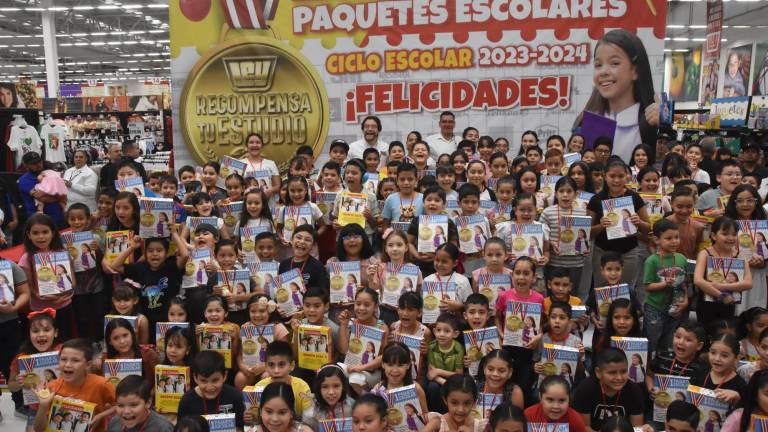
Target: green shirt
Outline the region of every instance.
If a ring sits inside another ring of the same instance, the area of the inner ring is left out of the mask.
[[[452,344],[449,350],[444,352],[439,346],[437,341],[435,340],[429,344],[427,355],[427,360],[428,364],[436,368],[448,371],[455,372],[463,367],[465,351],[463,345],[455,340],[452,341]]]
[[[660,290],[652,291],[647,291],[645,302],[659,311],[666,311],[669,307],[672,301],[673,290],[681,285],[685,280],[687,265],[687,258],[683,255],[675,252],[674,256],[665,253],[662,263],[659,254],[653,254],[646,259],[644,266],[644,284],[648,284],[661,282],[664,274],[675,277],[675,281],[674,285]]]

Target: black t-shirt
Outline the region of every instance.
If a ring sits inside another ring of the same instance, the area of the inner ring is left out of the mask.
[[[599,221],[603,216],[602,201],[627,196],[632,197],[635,212],[639,212],[640,209],[646,205],[643,199],[635,192],[627,188],[622,196],[609,196],[608,191],[606,186],[602,191],[591,198],[588,204],[588,209],[596,214]],[[608,240],[606,230],[604,230],[596,237],[595,242],[601,249],[614,251],[620,253],[627,253],[638,245],[637,235],[618,239]]]
[[[728,390],[732,390],[741,393],[745,390],[747,383],[736,373],[733,378],[718,385],[714,384],[710,373],[711,369],[707,367],[702,369],[690,379],[690,384],[701,387],[713,390],[717,389]]]
[[[140,301],[142,312],[149,319],[150,329],[154,329],[154,323],[161,321],[166,321],[170,299],[178,294],[183,273],[183,269],[178,268],[175,257],[166,258],[165,262],[158,270],[152,270],[146,261],[125,265],[124,277],[141,284]],[[150,331],[150,339],[154,340],[154,331]]]
[[[600,430],[604,422],[611,417],[620,416],[628,417],[643,414],[644,401],[642,393],[638,385],[630,381],[627,382],[620,392],[612,396],[608,396],[604,394],[598,380],[594,377],[590,377],[581,382],[574,392],[572,405],[573,409],[582,414],[589,414],[591,418],[590,426],[592,430]]]
[[[675,360],[675,355],[673,350],[660,350],[650,365],[650,370],[655,374],[681,376],[690,378],[701,373],[704,366],[695,358],[688,363],[686,363]]]
[[[304,280],[305,288],[316,287],[322,288],[327,292],[329,292],[329,276],[323,264],[317,259],[311,256],[309,256],[306,261],[299,263],[293,261],[293,258],[286,259],[281,262],[278,270],[280,274],[287,272],[293,269],[298,269],[302,274]]]
[[[219,397],[215,400],[207,400],[200,397],[194,389],[186,392],[183,396],[179,404],[178,411],[179,418],[202,415],[217,414],[229,414],[234,413],[236,416],[236,425],[239,429],[244,427],[244,421],[243,416],[244,410],[243,393],[234,387],[228,384],[224,384]]]

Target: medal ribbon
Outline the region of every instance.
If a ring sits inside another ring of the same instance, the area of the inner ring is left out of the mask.
[[[621,339],[617,340],[613,338],[613,343],[615,344],[617,348],[621,349],[622,351],[626,351],[629,345],[629,341]]]
[[[756,232],[756,227],[757,221],[751,220],[741,220],[737,221],[741,229],[741,231],[745,231],[750,238],[753,244],[755,244]]]
[[[167,323],[158,323],[158,329],[161,336],[164,337],[168,330],[170,329],[171,325]]]
[[[497,204],[496,209],[496,215],[499,216],[505,216],[511,212],[511,204],[501,205]]]
[[[548,426],[549,425],[545,422],[541,423],[528,423],[530,431],[533,432],[547,432]]]
[[[600,303],[603,303],[609,300],[610,300],[611,296],[610,287],[607,288],[609,289],[601,289],[597,290],[597,288],[595,291],[597,295],[601,301]]]
[[[288,209],[289,214],[288,216],[292,221],[293,219],[293,225],[294,230],[295,230],[298,220],[298,218],[299,208],[295,206],[289,206]]]
[[[476,332],[480,331],[478,330],[470,330],[465,333],[470,342],[470,346],[475,348],[480,349],[478,342],[478,335]],[[485,330],[484,328],[483,331]]]
[[[254,334],[254,330],[258,329],[250,322],[245,324],[241,327],[241,330],[244,335],[246,339],[252,339]]]
[[[355,337],[359,339],[361,338],[363,333],[365,329],[365,326],[356,322],[356,323],[352,324],[354,325],[354,329]]]
[[[490,273],[480,273],[478,276],[479,282],[482,287],[489,286],[491,277]]]
[[[614,199],[611,199],[603,201],[605,204],[608,211],[608,213],[610,213],[614,211],[616,203]]]
[[[483,394],[482,400],[481,415],[484,419],[488,417],[486,409],[486,396],[489,394]],[[495,393],[494,392],[490,405],[487,410],[489,411],[494,409],[495,407],[496,400],[499,394]]]
[[[38,254],[41,262],[41,267],[46,267],[46,266],[53,270],[52,256],[50,252],[43,252],[45,253],[40,253]]]
[[[767,431],[768,429],[768,418],[763,417],[761,416],[759,417],[753,414],[751,418],[751,420],[752,430],[756,431],[758,430],[763,431]]]
[[[150,199],[145,199],[147,200],[142,200],[141,202],[146,212],[150,212],[150,214],[155,206],[155,202],[154,201]]]
[[[331,262],[330,264],[332,271],[333,274],[340,274],[341,272],[341,264],[338,262]]]
[[[518,237],[521,237],[523,233],[524,227],[522,224],[513,224],[514,231],[515,231]]]
[[[656,375],[659,385],[659,390],[662,391],[666,391],[669,386],[671,381],[671,377],[670,376],[660,375]]]
[[[702,401],[706,396],[706,395],[700,393],[690,392],[689,393],[692,402],[695,406],[699,407]]]
[[[18,359],[23,365],[26,372],[31,374],[35,366],[36,360],[34,357],[23,357],[21,355]]]
[[[427,289],[428,295],[434,295],[436,288],[438,284],[435,282],[425,282],[424,285],[425,285]]]
[[[228,290],[232,291],[232,288],[231,281],[234,277],[234,271],[229,271],[225,270],[223,271],[219,271],[219,276],[223,279],[224,283],[224,285]]]
[[[107,365],[111,377],[116,377],[120,371],[121,367],[120,363],[117,361],[105,360],[105,364]]]
[[[547,355],[547,359],[551,361],[555,360],[557,357],[558,352],[556,348],[554,346],[552,347],[544,347],[544,349]]]
[[[459,216],[457,219],[458,222],[462,229],[463,229],[467,228],[468,222],[469,217],[463,216]]]
[[[390,274],[390,276],[397,276],[405,265],[405,263],[401,263],[397,264],[393,263],[389,262],[391,263],[387,263],[387,270]]]
[[[388,407],[392,408],[395,404],[395,399],[394,394],[389,391],[388,390],[386,394],[387,398]]]
[[[253,326],[254,329],[258,335],[259,338],[262,338],[267,339],[263,336],[267,329],[268,328],[274,326],[272,325],[264,325],[260,326]],[[251,337],[253,336],[252,334]]]
[[[255,392],[243,392],[244,395],[252,406],[258,406],[259,402],[259,395]]]
[[[441,276],[436,273],[435,273],[437,280],[438,278],[439,287],[441,294],[441,299],[444,300],[446,299],[446,293],[445,291],[447,290],[453,276],[453,272],[449,277],[447,281],[443,282]]]

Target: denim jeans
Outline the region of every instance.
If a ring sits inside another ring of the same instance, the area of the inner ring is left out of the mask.
[[[667,347],[671,346],[673,333],[678,324],[679,320],[671,316],[667,310],[660,311],[646,302],[643,308],[644,317],[643,318],[645,335],[648,340],[649,348],[649,352],[652,356],[659,347]]]

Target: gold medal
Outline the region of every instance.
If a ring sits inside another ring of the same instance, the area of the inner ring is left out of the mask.
[[[497,225],[508,221],[509,219],[504,216],[497,216],[494,220],[495,224],[497,224]]]
[[[37,375],[33,373],[29,373],[24,377],[23,382],[23,387],[29,389],[34,389],[38,385],[40,381],[40,377]]]
[[[283,303],[287,302],[290,297],[290,295],[288,289],[281,287],[276,290],[276,299],[278,303]]]
[[[669,393],[665,391],[661,391],[656,394],[654,401],[654,405],[663,408],[667,408],[671,403],[673,399]]]
[[[428,226],[421,226],[419,230],[419,238],[422,240],[428,240],[432,238],[433,232],[432,228]]]
[[[561,174],[562,176],[566,176],[567,175],[569,170],[569,166],[563,166],[561,169]]]
[[[155,223],[155,218],[153,214],[149,213],[145,213],[141,215],[140,219],[141,225],[146,226],[151,226]]]
[[[358,354],[363,351],[363,346],[362,342],[359,338],[355,337],[354,337],[350,340],[348,348],[350,352],[354,354]]]
[[[257,346],[256,342],[250,339],[245,339],[247,340],[244,340],[242,345],[243,353],[247,355],[254,355],[257,351]]]
[[[38,271],[38,279],[43,282],[47,282],[53,280],[55,275],[53,271],[50,267],[46,266],[42,266]]]
[[[326,214],[328,210],[327,204],[324,202],[320,202],[322,203],[318,203],[317,205],[319,209],[324,214]]]
[[[461,242],[467,242],[471,241],[472,237],[472,230],[468,228],[462,228],[459,232],[459,237]]]
[[[542,194],[543,192],[545,196],[550,197],[552,196],[553,192],[552,188],[548,186],[546,186],[541,189]]]
[[[233,214],[229,213],[231,214],[227,214],[224,218],[224,223],[228,226],[233,226],[235,225],[237,221],[236,217]]]
[[[231,290],[229,286],[223,286],[222,289],[222,296],[227,296],[231,294]]]
[[[253,240],[249,239],[244,239],[242,242],[242,247],[244,251],[249,252],[253,252],[255,248],[255,245]]]
[[[564,243],[570,243],[574,240],[575,236],[574,231],[570,229],[566,229],[561,232],[560,236],[560,240]]]
[[[110,376],[107,380],[108,383],[114,386],[116,386],[122,380],[117,376],[112,376],[111,378]]]
[[[470,417],[474,419],[481,419],[482,417],[482,415],[480,411],[475,408],[476,409],[472,409],[470,413]]]
[[[599,310],[599,315],[604,318],[608,316],[608,314],[611,303],[610,301],[604,301],[604,302],[600,304],[598,308]]]
[[[391,408],[387,411],[387,415],[388,423],[391,426],[396,426],[403,422],[403,416],[401,412],[397,409],[395,408]]]
[[[610,220],[611,226],[614,226],[618,224],[620,219],[617,213],[613,212],[610,212],[605,216]]]
[[[468,351],[468,356],[472,361],[476,361],[481,359],[482,357],[482,353],[480,349],[476,346],[471,346],[469,350]]]
[[[489,301],[492,301],[494,296],[493,295],[493,291],[490,287],[486,286],[482,288],[481,288],[479,292],[487,298],[488,298]]]
[[[723,273],[722,273],[718,271],[714,271],[710,273],[709,273],[707,278],[710,282],[717,283],[722,283],[725,279]]]
[[[522,321],[519,317],[515,316],[511,316],[507,317],[506,322],[507,328],[511,331],[517,331],[523,328],[523,323]]]
[[[194,261],[189,261],[185,266],[185,275],[188,276],[192,276],[194,273],[197,267]]]
[[[340,290],[344,288],[344,278],[340,275],[336,274],[330,278],[330,288],[334,290]]]
[[[257,339],[258,343],[262,345],[263,345],[269,342],[267,340],[264,336],[259,336]]]
[[[258,274],[252,276],[252,280],[253,280],[256,287],[265,288],[264,285],[264,280],[262,276]]]
[[[285,229],[288,231],[293,231],[295,227],[295,221],[292,219],[286,219],[285,222]]]
[[[518,251],[522,251],[526,248],[527,244],[527,243],[524,237],[518,236],[513,240],[512,245],[514,250]]]
[[[754,247],[751,236],[748,234],[741,234],[739,237],[739,242],[741,247],[753,249]]]
[[[318,153],[325,143],[330,120],[328,96],[323,81],[311,61],[295,48],[275,38],[249,35],[247,38],[237,38],[219,43],[200,58],[189,73],[182,92],[179,105],[181,131],[191,153],[198,163],[202,164],[209,160],[221,160],[224,155],[240,158],[246,155],[245,134],[235,135],[221,135],[221,139],[209,140],[200,132],[199,125],[208,125],[214,129],[223,113],[234,123],[246,123],[260,118],[261,113],[253,108],[261,100],[281,100],[294,97],[299,110],[277,104],[274,112],[269,112],[272,127],[263,130],[264,145],[270,152],[270,156],[278,165],[289,160],[299,145],[308,144]]]
[[[157,350],[160,352],[164,352],[165,350],[165,346],[164,339],[163,337],[159,337],[156,341]]]
[[[551,376],[556,374],[557,372],[557,368],[554,362],[548,361],[543,364],[543,374],[546,376]]]
[[[229,176],[230,172],[229,166],[223,165],[220,168],[220,177],[225,178]]]
[[[424,303],[424,308],[428,310],[436,310],[439,304],[439,301],[436,296],[435,296],[431,294],[425,297],[424,300],[423,305]]]
[[[76,247],[72,246],[70,246],[67,250],[72,258],[77,258],[78,254],[78,251]]]
[[[394,291],[399,290],[401,286],[400,284],[400,280],[396,276],[392,275],[392,276],[387,277],[385,284],[387,290]]]
[[[250,413],[251,415],[254,419],[258,419],[259,417],[259,408],[256,404],[252,405],[244,412]]]
[[[51,391],[46,388],[38,392],[38,397],[41,399],[45,399],[51,396]]]

